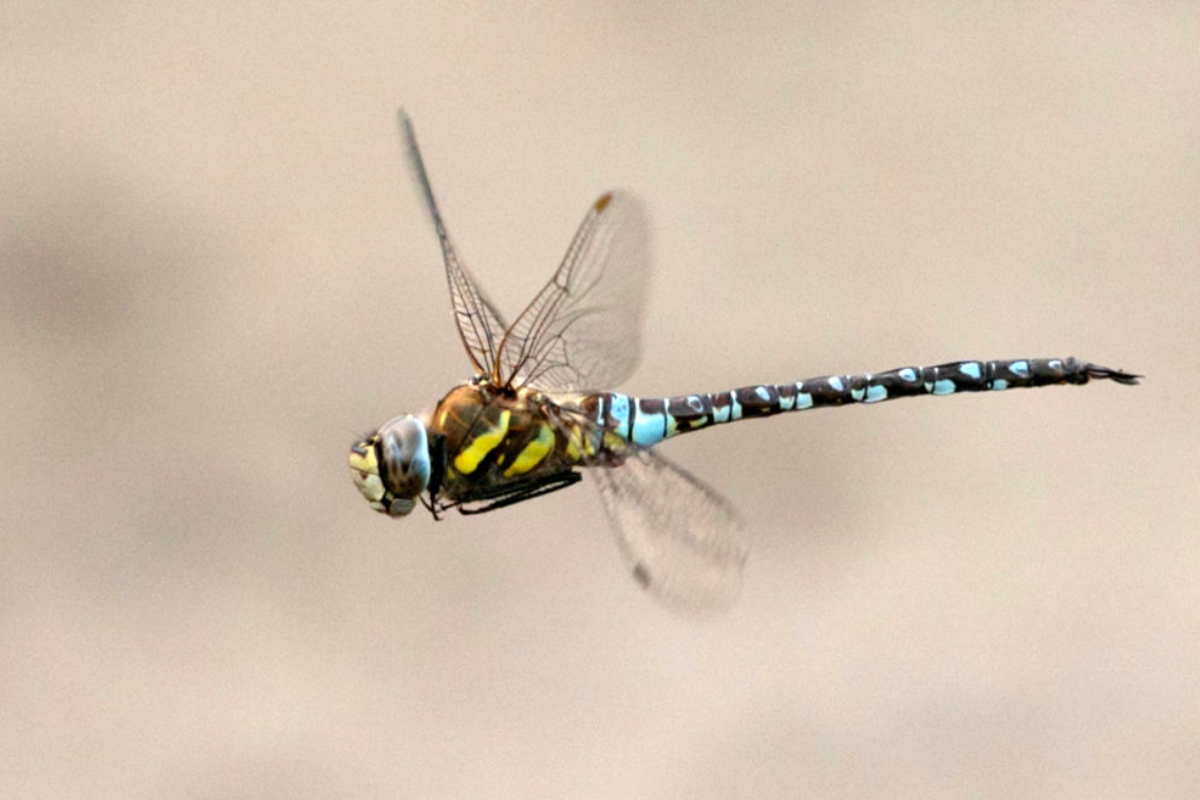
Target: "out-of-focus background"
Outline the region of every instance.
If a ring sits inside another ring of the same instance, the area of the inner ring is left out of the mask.
[[[700,9],[683,4],[447,4],[434,9],[373,3],[65,4],[6,2],[0,12],[0,783],[10,798],[622,797],[1190,797],[1200,792],[1200,562],[1196,399],[1200,394],[1200,14],[1192,4],[1032,4],[1010,7],[761,4]],[[655,395],[971,358],[1074,355],[1149,376],[1138,389],[1111,384],[886,404],[745,423],[670,443],[663,450],[733,498],[748,521],[753,551],[740,604],[706,625],[677,619],[643,596],[623,571],[595,494],[586,486],[483,517],[392,521],[370,511],[351,485],[344,458],[353,437],[398,412],[424,409],[470,372],[452,322],[437,244],[409,181],[394,123],[401,103],[412,113],[447,221],[466,260],[500,306],[514,313],[548,278],[591,199],[614,184],[638,191],[655,219],[657,257],[641,369],[623,389]]]

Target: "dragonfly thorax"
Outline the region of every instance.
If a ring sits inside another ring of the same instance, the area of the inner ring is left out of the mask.
[[[374,509],[394,517],[408,515],[416,505],[416,501],[428,487],[432,470],[428,437],[424,421],[411,415],[395,417],[383,425],[375,434],[355,444],[351,449],[349,463],[355,484]]]

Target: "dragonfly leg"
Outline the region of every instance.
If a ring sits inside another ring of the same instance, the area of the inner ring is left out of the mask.
[[[582,475],[574,471],[567,471],[500,487],[496,487],[477,493],[471,497],[456,501],[443,507],[457,507],[460,513],[469,515],[487,512],[557,491],[572,485],[582,480]],[[491,501],[481,506],[465,507],[466,502],[473,504],[483,501]]]
[[[440,521],[441,517],[439,512],[442,510],[443,506],[437,499],[435,495],[431,494],[428,500],[423,494],[420,498],[421,502],[432,515],[435,521]]]

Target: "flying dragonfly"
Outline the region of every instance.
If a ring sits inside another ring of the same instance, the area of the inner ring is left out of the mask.
[[[610,390],[630,375],[637,361],[650,265],[650,232],[643,204],[626,191],[608,191],[592,203],[554,275],[510,325],[487,297],[455,251],[433,193],[410,119],[401,111],[400,125],[413,173],[441,246],[455,321],[475,375],[449,391],[429,414],[396,416],[353,445],[348,456],[353,482],[375,510],[393,517],[406,517],[420,503],[437,519],[447,510],[476,514],[509,506],[575,485],[585,471],[593,476],[628,570],[642,587],[677,612],[701,614],[726,608],[738,596],[746,551],[735,506],[705,483],[658,453],[654,446],[669,438],[725,423],[823,407],[866,404],[907,397],[1085,383],[1096,378],[1136,385],[1139,376],[1071,358],[1028,358],[903,367],[877,373],[822,376],[789,383],[755,385],[718,392],[645,399]]]

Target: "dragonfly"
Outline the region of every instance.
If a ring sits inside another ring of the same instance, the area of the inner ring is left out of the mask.
[[[400,111],[399,122],[412,172],[440,244],[455,322],[475,374],[451,389],[429,413],[398,415],[353,444],[348,457],[352,480],[374,510],[396,518],[408,516],[420,503],[436,519],[449,510],[478,515],[575,486],[586,473],[593,477],[628,571],[642,588],[677,613],[704,615],[728,608],[739,594],[747,552],[741,518],[732,503],[693,474],[661,455],[655,447],[667,439],[727,423],[819,408],[867,404],[908,397],[1003,391],[1106,379],[1131,386],[1142,377],[1073,358],[1027,358],[902,367],[876,373],[819,376],[784,384],[759,384],[717,392],[641,398],[611,390],[631,375],[638,360],[650,267],[650,230],[644,205],[628,191],[608,191],[591,204],[555,273],[510,325],[483,291],[453,246],[433,193],[410,117]]]

